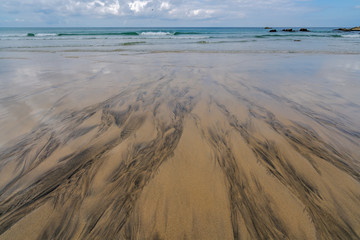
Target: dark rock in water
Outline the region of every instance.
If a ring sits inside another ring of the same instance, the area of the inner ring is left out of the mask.
[[[293,29],[289,28],[291,29],[284,29],[281,31],[288,32],[293,32]]]
[[[302,40],[295,39],[294,42],[300,42]]]
[[[309,30],[305,28],[302,28],[298,31],[303,32],[309,32]]]
[[[270,27],[266,27],[263,29],[273,29]]]
[[[273,29],[268,32],[277,32],[277,30],[275,29]]]
[[[345,31],[351,31],[351,29],[345,28],[338,28],[340,29],[336,29],[334,30]]]
[[[35,34],[33,33],[28,33],[27,36],[30,37],[35,37]]]
[[[340,28],[334,30],[345,31],[360,31],[360,25],[359,27],[347,28]]]

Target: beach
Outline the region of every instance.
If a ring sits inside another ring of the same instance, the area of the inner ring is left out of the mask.
[[[279,43],[277,39],[263,40],[255,28],[253,36],[235,41],[226,34],[226,45],[214,43],[221,41],[210,34],[195,34],[186,29],[183,35],[163,30],[124,39],[123,35],[86,41],[97,42],[78,47],[78,38],[62,40],[60,35],[50,35],[41,40],[26,38],[27,48],[16,46],[16,41],[0,49],[0,97],[0,239],[360,239],[360,95],[360,62],[357,47],[360,39],[353,37],[333,37],[319,48],[318,37],[305,35],[287,36]],[[86,32],[85,37],[95,37]]]

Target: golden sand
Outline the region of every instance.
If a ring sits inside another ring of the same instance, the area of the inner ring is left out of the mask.
[[[294,81],[302,78],[297,73],[285,72],[281,82],[268,82],[281,74],[262,73],[262,78],[248,70],[259,69],[271,60],[261,56],[254,57],[227,55],[167,53],[138,56],[82,57],[56,56],[73,66],[60,71],[45,65],[34,78],[47,80],[49,84],[35,87],[25,99],[6,103],[19,108],[8,108],[9,116],[26,114],[23,109],[32,109],[23,117],[1,120],[4,124],[1,132],[10,134],[1,138],[4,145],[0,152],[0,239],[269,239],[360,239],[360,134],[357,119],[359,106],[346,96],[337,99],[328,85],[317,88],[305,81],[301,83]],[[315,73],[313,79],[322,78],[321,73]],[[44,68],[53,72],[40,74]]]

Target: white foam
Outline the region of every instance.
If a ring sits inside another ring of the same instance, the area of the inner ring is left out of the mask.
[[[35,36],[40,37],[54,36],[58,36],[57,35],[56,33],[39,33],[35,34]]]
[[[173,38],[176,39],[208,39],[211,37],[209,36],[195,36],[197,37],[193,36],[191,37],[187,36],[183,36],[181,37],[177,36]]]
[[[143,32],[139,35],[152,36],[160,36],[169,35],[173,35],[173,33],[167,32]]]
[[[23,37],[27,36],[27,34],[0,34],[0,37]]]
[[[348,34],[346,35],[341,35],[342,37],[349,38],[359,38],[360,36],[360,34]]]

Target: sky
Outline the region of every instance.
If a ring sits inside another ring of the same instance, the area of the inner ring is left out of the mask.
[[[157,27],[261,27],[265,26],[302,27],[345,27],[360,26],[360,0],[192,0],[70,0],[0,0],[0,27]]]

